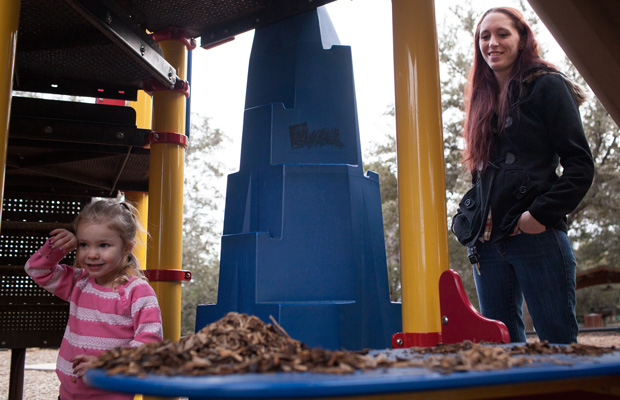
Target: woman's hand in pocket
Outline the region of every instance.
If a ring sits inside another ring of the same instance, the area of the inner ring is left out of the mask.
[[[546,229],[546,227],[538,221],[531,215],[529,211],[527,211],[520,215],[517,225],[513,234],[517,234],[522,232],[529,234],[536,234],[544,232]]]

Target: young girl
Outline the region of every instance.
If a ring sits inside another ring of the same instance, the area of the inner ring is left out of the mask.
[[[475,33],[475,56],[466,91],[466,114],[464,130],[466,164],[472,174],[475,189],[470,194],[479,193],[479,201],[465,197],[459,206],[461,212],[477,222],[471,235],[458,226],[465,226],[463,218],[455,218],[454,231],[461,242],[469,247],[470,255],[476,257],[480,268],[474,274],[482,315],[500,320],[506,324],[513,342],[524,342],[526,338],[521,306],[525,297],[539,338],[554,343],[576,342],[578,330],[575,312],[576,262],[567,233],[567,215],[575,209],[588,191],[594,175],[594,164],[581,121],[578,105],[584,98],[582,91],[540,56],[534,34],[520,12],[515,9],[502,7],[488,10],[477,25]],[[561,176],[556,173],[559,164],[564,168]]]
[[[135,243],[135,235],[140,226],[134,214],[135,209],[127,203],[110,200],[100,200],[87,205],[74,222],[75,235],[64,229],[54,229],[44,246],[28,260],[24,269],[40,286],[61,298],[70,302],[70,315],[58,356],[56,369],[60,382],[60,399],[132,399],[133,395],[111,393],[90,387],[83,383],[82,378],[86,370],[100,353],[111,348],[139,346],[144,343],[162,341],[162,327],[160,311],[155,293],[145,278],[135,257],[132,253]],[[76,266],[58,264],[62,258],[77,247]]]

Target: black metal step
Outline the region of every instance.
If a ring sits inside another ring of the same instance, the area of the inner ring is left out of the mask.
[[[32,98],[13,97],[12,104],[6,168],[5,189],[6,193],[31,194],[68,195],[88,198],[93,197],[115,197],[118,191],[148,191],[149,150],[144,147],[149,131],[135,128],[135,112],[132,108]]]

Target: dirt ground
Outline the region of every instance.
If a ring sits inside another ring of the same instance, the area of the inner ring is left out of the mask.
[[[24,375],[23,400],[57,400],[59,382],[56,376],[55,369],[55,364],[58,351],[55,349],[38,349],[28,349],[26,355],[26,367]],[[620,333],[587,333],[579,335],[578,342],[584,344],[606,347],[614,346],[620,349]],[[7,399],[8,397],[10,364],[11,354],[10,350],[0,350],[0,399]]]
[[[55,372],[55,365],[58,349],[42,349],[34,348],[26,350],[26,368],[24,373],[23,396],[23,400],[57,400],[58,396],[58,392],[59,382]],[[0,353],[0,399],[8,399],[9,379],[11,356],[11,350],[2,350]],[[38,368],[42,368],[46,367],[48,369],[28,369],[33,365]]]

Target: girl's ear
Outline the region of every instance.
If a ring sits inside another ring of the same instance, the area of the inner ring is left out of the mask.
[[[134,241],[129,241],[131,242],[127,243],[124,249],[124,254],[127,255],[132,252],[135,246],[136,242]]]

